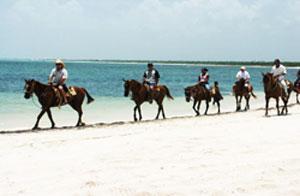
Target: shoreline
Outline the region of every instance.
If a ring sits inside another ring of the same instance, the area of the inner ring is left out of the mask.
[[[151,120],[145,120],[134,122],[136,121],[117,121],[111,122],[105,123],[107,122],[101,122],[89,124],[87,124],[84,126],[77,127],[73,126],[66,126],[51,128],[41,128],[37,130],[28,129],[12,130],[0,130],[0,135],[22,134],[28,133],[32,133],[53,132],[57,132],[61,130],[82,130],[90,128],[106,128],[125,125],[136,124],[153,123],[163,121],[168,121],[199,118],[197,119],[200,119],[209,117],[220,116],[226,116],[232,114],[238,114],[249,113],[259,111],[263,111],[266,109],[262,107],[258,108],[247,111],[238,111],[240,112],[233,111],[221,112],[220,114],[216,113],[214,113],[206,115],[197,116],[193,115],[187,116],[173,116],[165,119]],[[300,105],[296,103],[288,104],[288,108],[292,108],[298,105]],[[268,111],[272,111],[276,109],[275,107],[271,106]],[[263,118],[270,118],[268,117],[278,116],[276,115],[272,115],[265,117]],[[288,115],[292,115],[289,112]],[[282,116],[287,116],[285,115],[279,115]]]

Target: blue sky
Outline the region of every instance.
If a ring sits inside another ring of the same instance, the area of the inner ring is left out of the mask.
[[[173,60],[272,60],[278,57],[282,59],[291,61],[300,60],[300,0],[294,0],[189,0],[44,0],[0,0],[0,58],[72,58],[79,59],[83,58],[112,59],[150,59]]]

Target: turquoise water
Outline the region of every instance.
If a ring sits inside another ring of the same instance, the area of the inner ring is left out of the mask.
[[[122,79],[134,79],[141,80],[146,67],[144,64],[118,64],[87,62],[66,62],[67,67],[69,74],[68,84],[85,87],[96,100],[93,104],[84,106],[85,116],[88,122],[94,122],[128,120],[132,120],[132,108],[133,104],[128,98],[124,98],[123,84]],[[17,127],[30,128],[33,124],[40,109],[36,97],[32,100],[24,100],[23,95],[24,79],[35,79],[45,83],[47,82],[48,75],[53,66],[53,62],[47,61],[0,61],[0,130],[5,128],[14,129]],[[177,115],[189,114],[194,115],[190,108],[190,104],[186,103],[185,104],[183,90],[186,86],[196,83],[198,75],[203,66],[197,65],[163,65],[157,64],[156,67],[159,71],[161,76],[161,83],[168,86],[176,100],[172,102],[166,101],[167,113],[173,113]],[[211,82],[215,81],[219,81],[222,93],[226,96],[231,94],[231,87],[235,80],[236,73],[239,69],[239,66],[221,66],[208,66],[211,77]],[[63,107],[67,109],[54,110],[54,117],[62,124],[70,125],[70,122],[76,122],[77,115],[69,107]],[[262,92],[263,88],[261,82],[261,72],[266,72],[270,70],[270,67],[248,67],[255,90],[258,94]],[[234,109],[234,101],[229,95],[226,101],[225,99],[221,108]],[[147,111],[149,119],[156,114],[156,107],[145,105]],[[297,68],[288,68],[288,77],[291,81],[295,79]],[[44,118],[44,125],[49,126],[48,118]],[[20,126],[15,127],[16,123]]]
[[[68,84],[73,85],[82,86],[88,89],[92,95],[107,97],[123,97],[123,88],[122,79],[135,79],[140,80],[147,65],[131,64],[111,64],[88,62],[66,62],[69,73],[69,79]],[[48,61],[0,61],[0,93],[23,93],[24,79],[35,79],[46,83],[50,71],[54,66],[52,62]],[[161,83],[166,84],[170,89],[174,96],[183,96],[183,88],[196,82],[202,66],[196,65],[158,65],[155,66],[159,71],[161,75]],[[219,81],[222,90],[226,95],[231,91],[231,87],[235,79],[235,75],[239,68],[238,66],[209,66],[208,65],[211,77],[211,81]],[[268,67],[249,67],[248,70],[252,77],[252,83],[257,91],[262,91],[261,78],[261,72],[265,72],[271,69]],[[296,73],[296,69],[288,69],[288,77],[292,80],[294,80]]]

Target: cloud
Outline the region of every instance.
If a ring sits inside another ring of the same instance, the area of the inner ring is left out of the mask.
[[[278,1],[270,0],[165,0],[117,0],[113,1],[105,0],[98,1],[94,0],[19,0],[2,6],[5,11],[0,14],[4,21],[0,22],[1,26],[7,27],[0,30],[0,35],[2,35],[0,55],[11,57],[50,57],[61,56],[69,58],[89,58],[160,59],[178,59],[233,60],[268,60],[278,56],[286,59],[295,60],[299,58],[297,53],[299,46],[295,43],[299,42],[300,4],[297,0]]]

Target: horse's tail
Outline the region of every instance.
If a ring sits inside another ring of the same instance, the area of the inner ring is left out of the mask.
[[[94,98],[92,97],[91,96],[85,88],[83,88],[84,91],[87,97],[87,104],[88,104],[94,101]]]
[[[174,99],[171,95],[169,90],[167,86],[164,85],[163,87],[165,88],[166,92],[166,94],[168,98],[173,100]]]

